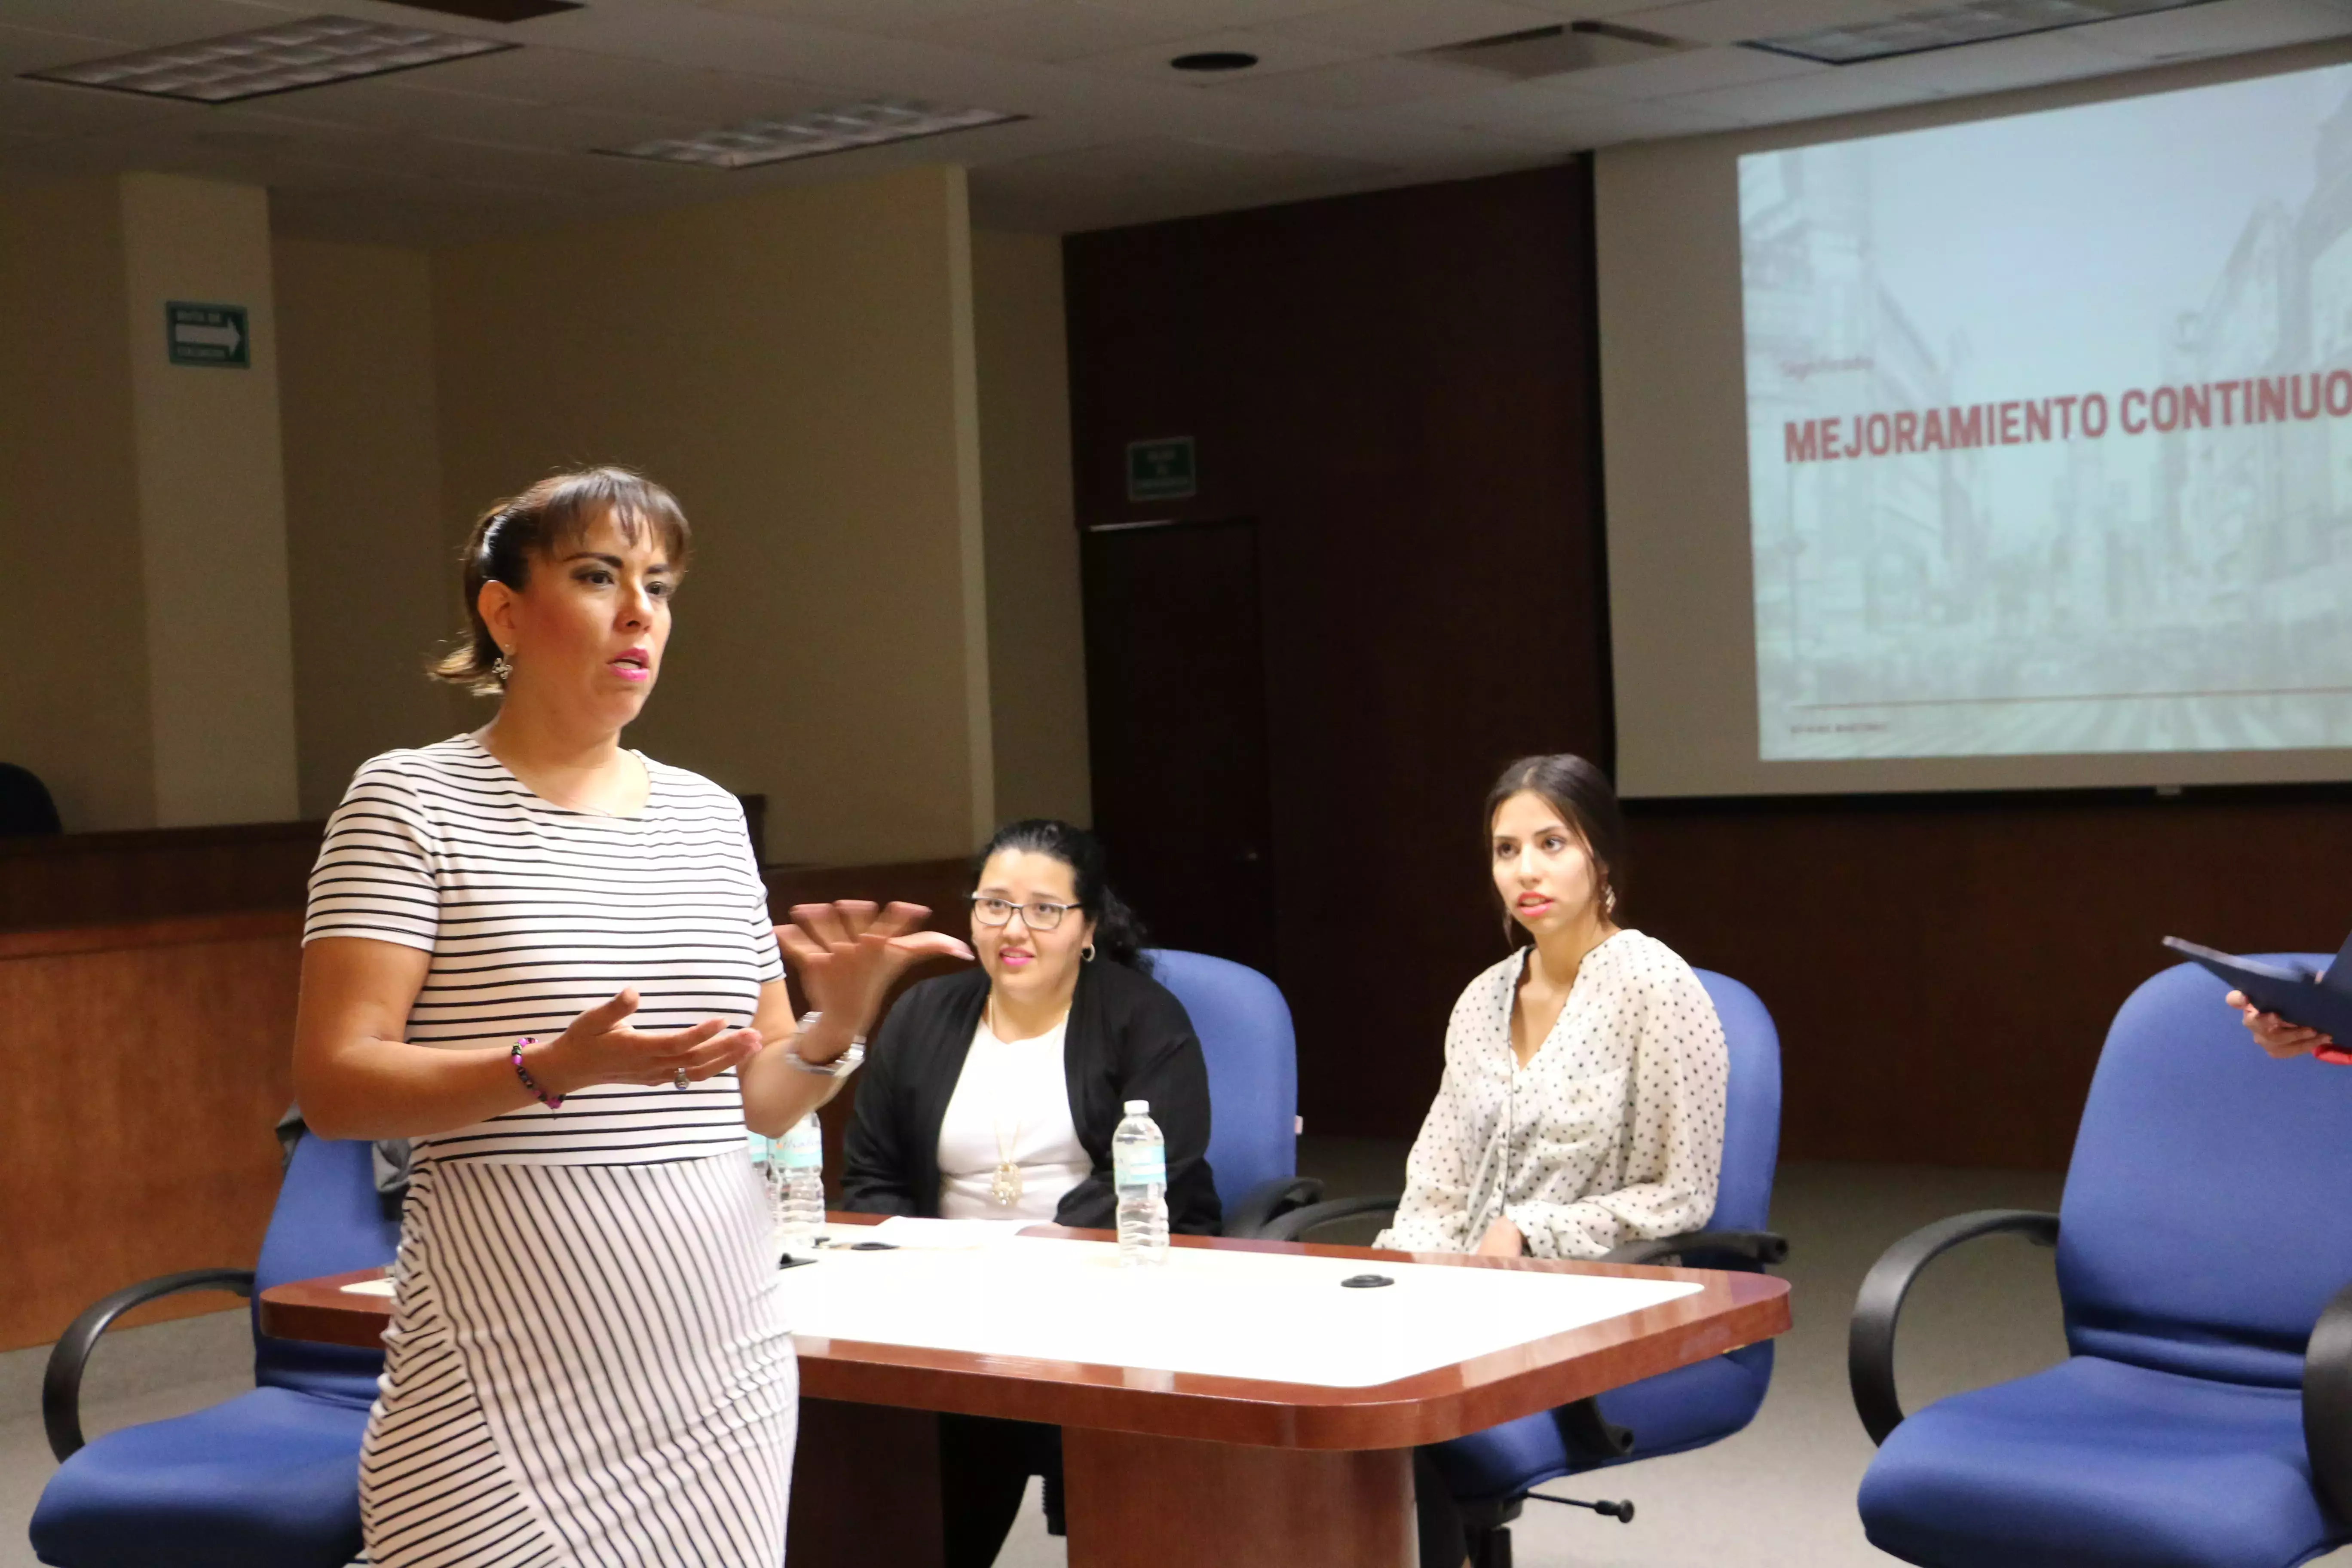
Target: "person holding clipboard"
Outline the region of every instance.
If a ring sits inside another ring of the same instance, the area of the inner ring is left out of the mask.
[[[2242,991],[2231,990],[2225,998],[2227,1005],[2241,1011],[2243,1023],[2257,1045],[2274,1059],[2287,1059],[2306,1055],[2321,1055],[2325,1060],[2342,1058],[2332,1037],[2316,1029],[2289,1022],[2276,1014],[2263,1011]]]
[[[2168,936],[2163,943],[2231,984],[2225,1004],[2238,1010],[2256,1043],[2275,1060],[2308,1055],[2336,1065],[2352,1065],[2352,1053],[2337,1047],[2336,1036],[2352,1039],[2352,939],[2348,937],[2332,963],[2316,973],[2298,960],[2283,966],[2274,959],[2242,957]]]

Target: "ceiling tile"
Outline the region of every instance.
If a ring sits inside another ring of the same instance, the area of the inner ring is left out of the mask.
[[[1569,151],[1642,138],[1663,137],[1727,129],[1739,123],[1736,119],[1684,99],[1651,102],[1584,94],[1557,85],[1557,79],[1543,79],[1465,95],[1425,100],[1406,106],[1401,112],[1445,123],[1474,127]]]
[[[2050,32],[1928,51],[1875,62],[1874,68],[1883,79],[1894,83],[1908,81],[1938,94],[1969,95],[2137,68],[2143,63],[2094,46],[2082,37],[2088,28]]]
[[[71,34],[108,41],[114,49],[163,46],[255,28],[320,13],[320,5],[272,3],[268,0],[6,0],[0,16],[9,26]]]
[[[1117,10],[1076,0],[1035,0],[1020,7],[945,21],[906,36],[915,39],[1014,58],[1050,63],[1147,46],[1195,32],[1198,26],[1184,16]]]
[[[1682,3],[1638,11],[1639,27],[1691,42],[1726,44],[1861,21],[1885,19],[1916,7],[1915,0],[1685,0]]]
[[[1927,100],[1939,95],[1915,80],[1884,74],[1884,62],[1833,68],[1802,76],[1680,96],[1671,100],[1675,104],[1704,109],[1748,124],[1771,124],[1862,111]]]
[[[97,38],[0,25],[0,72],[11,76],[100,57],[121,50],[119,44]]]
[[[711,125],[782,114],[843,100],[845,88],[793,81],[782,77],[677,66],[568,49],[541,47],[521,49],[451,63],[465,69],[436,69],[394,79],[398,86],[424,90],[450,90],[539,103],[670,114]]]
[[[1425,98],[1480,89],[1493,85],[1493,78],[1469,69],[1410,59],[1377,58],[1344,62],[1233,82],[1221,89],[1236,95],[1322,110],[1352,110],[1386,107]]]
[[[1534,7],[1495,0],[1361,0],[1357,4],[1285,21],[1268,23],[1257,30],[1280,36],[1302,37],[1381,55],[1393,55],[1506,34],[1558,26],[1559,17]]]
[[[1577,91],[1627,99],[1654,99],[1810,74],[1833,68],[1817,63],[1760,50],[1733,47],[1713,47],[1578,72],[1554,80]]]
[[[2102,48],[2147,61],[2214,53],[2235,52],[2352,35],[2352,9],[2325,4],[2322,0],[2215,0],[2210,4],[2093,25],[2075,30],[2083,39]]]
[[[10,76],[0,79],[0,126],[44,137],[67,137],[105,132],[206,111],[201,107],[183,102],[54,83],[27,81]]]
[[[1097,55],[1069,62],[1074,68],[1112,76],[1146,78],[1190,87],[1223,86],[1251,79],[1370,57],[1374,51],[1255,31],[1234,31],[1181,37],[1149,47]],[[1168,61],[1190,54],[1239,52],[1256,56],[1258,64],[1237,72],[1192,72],[1174,69]]]
[[[947,21],[1021,8],[1032,0],[702,0],[707,8],[891,37],[919,31]]]
[[[1256,26],[1297,17],[1345,8],[1360,0],[1093,0],[1105,7],[1150,15],[1179,14],[1188,22],[1188,30],[1195,33]]]
[[[972,175],[974,210],[991,224],[1061,229],[1096,218],[1109,223],[1296,199],[1360,188],[1392,177],[1395,172],[1367,161],[1253,153],[1176,139],[1150,138],[1002,165]]]

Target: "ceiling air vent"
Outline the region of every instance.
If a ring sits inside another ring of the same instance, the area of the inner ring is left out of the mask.
[[[1413,52],[1408,58],[1483,71],[1508,79],[1522,80],[1634,62],[1698,47],[1668,37],[1611,22],[1583,20],[1567,24],[1514,32]]]

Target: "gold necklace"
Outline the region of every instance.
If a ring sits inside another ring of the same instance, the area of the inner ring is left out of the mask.
[[[1020,1136],[1021,1125],[1017,1113],[1010,1140],[1004,1133],[1002,1117],[992,1113],[992,1129],[996,1140],[999,1159],[993,1170],[989,1189],[989,1200],[1002,1207],[1009,1208],[1019,1203],[1024,1188],[1023,1175],[1012,1154]],[[993,1024],[993,1000],[992,995],[986,1009],[986,1026],[992,1037],[1001,1044],[1005,1044]]]

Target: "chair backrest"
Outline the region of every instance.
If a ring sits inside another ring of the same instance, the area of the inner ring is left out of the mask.
[[[257,1295],[278,1284],[391,1263],[397,1247],[400,1224],[385,1215],[374,1188],[371,1142],[322,1139],[305,1132],[295,1145],[257,1264]],[[373,1401],[383,1361],[380,1352],[298,1342],[261,1335],[256,1323],[256,1383],[362,1404]]]
[[[2328,1297],[2352,1279],[2352,1212],[2340,1174],[2352,1141],[2352,1070],[2306,1058],[2275,1062],[2260,1052],[2223,999],[2227,985],[2199,967],[2184,963],[2140,984],[2117,1013],[2098,1061],[2079,1128],[2063,1198],[2057,1274],[2074,1351],[2221,1381],[2284,1387],[2299,1386],[2305,1341]],[[2323,968],[2332,954],[2284,954],[2271,959]]]
[[[1296,1047],[1291,1015],[1280,991],[1268,977],[1236,963],[1200,953],[1165,949],[1150,951],[1154,977],[1183,1004],[1202,1045],[1210,1082],[1212,1132],[1208,1153],[1220,1201],[1230,1212],[1246,1194],[1267,1181],[1296,1174],[1297,1098]]]
[[[1768,1229],[1780,1123],[1781,1082],[1779,1038],[1772,1018],[1754,992],[1739,982],[1708,970],[1695,971],[1722,1022],[1728,1058],[1725,1144],[1716,1206],[1708,1225],[1715,1229]]]
[[[37,774],[20,765],[0,763],[0,837],[60,834],[61,823],[49,791]]]

